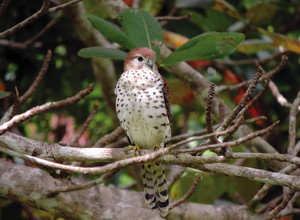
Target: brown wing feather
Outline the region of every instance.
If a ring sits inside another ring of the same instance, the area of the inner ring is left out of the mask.
[[[162,79],[164,84],[163,89],[163,93],[166,107],[167,111],[167,115],[171,126],[172,123],[172,119],[173,121],[172,117],[170,104],[170,100],[169,89],[167,83],[167,82],[164,77],[160,74],[160,75]]]

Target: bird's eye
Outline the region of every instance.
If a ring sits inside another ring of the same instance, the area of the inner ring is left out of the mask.
[[[145,59],[141,56],[140,55],[137,59],[139,60],[137,61],[141,61],[140,62],[144,60]]]

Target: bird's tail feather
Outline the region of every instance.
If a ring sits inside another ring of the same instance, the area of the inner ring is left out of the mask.
[[[169,206],[169,200],[167,184],[166,183],[164,167],[162,163],[152,162],[150,163],[146,163],[142,165],[143,171],[143,179],[145,198],[145,202],[155,213],[160,215],[160,216],[164,217],[168,214]]]

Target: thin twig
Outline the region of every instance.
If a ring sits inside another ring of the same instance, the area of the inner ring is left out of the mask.
[[[207,97],[205,111],[205,117],[207,133],[212,133],[214,132],[213,128],[212,117],[212,108],[213,100],[215,92],[215,84],[212,83],[210,86],[210,89]],[[217,138],[215,136],[211,136],[213,137],[210,137],[210,142],[213,143],[217,143],[219,142]]]
[[[292,155],[286,154],[277,154],[259,153],[240,153],[236,152],[238,153],[232,153],[231,158],[234,159],[256,159],[271,160],[275,160],[283,162],[287,162],[300,166],[300,158]]]
[[[169,11],[168,16],[173,16],[177,10],[177,7],[175,6]],[[168,21],[161,21],[160,24],[161,26],[165,26],[163,25],[167,24]]]
[[[270,220],[271,220],[275,218],[279,212],[285,208],[290,200],[294,196],[295,192],[293,189],[290,189],[289,192],[286,197],[284,197],[283,201],[270,212],[269,213],[267,218],[265,219]]]
[[[21,206],[22,204],[22,208],[25,212],[27,214],[27,218],[30,220],[41,220],[39,217],[35,216],[35,215],[32,210],[31,207],[26,204],[22,203]]]
[[[234,141],[232,141],[224,143],[213,144],[209,144],[194,148],[190,149],[180,150],[173,151],[173,155],[175,152],[176,154],[183,153],[200,152],[198,151],[211,150],[216,148],[220,148],[236,146],[242,143],[246,142],[255,138],[256,137],[263,135],[272,131],[279,123],[279,121],[275,122],[266,128],[263,129],[255,132],[253,132]],[[173,148],[178,146],[179,145],[186,144],[186,142],[193,140],[191,139],[189,140],[183,141],[175,144],[170,147],[174,147]],[[196,138],[194,139],[198,139],[200,138]]]
[[[95,103],[93,106],[92,110],[90,114],[83,124],[79,131],[77,131],[75,136],[68,142],[69,143],[67,144],[72,146],[76,144],[74,143],[77,143],[79,139],[88,128],[89,125],[93,118],[97,112],[99,104],[97,99]]]
[[[202,176],[200,172],[196,177],[191,186],[184,196],[176,201],[170,204],[169,209],[172,209],[186,201],[193,193],[196,189],[197,186],[200,181]]]
[[[93,147],[101,148],[102,147],[106,146],[107,144],[112,142],[122,135],[124,132],[123,128],[119,126],[120,127],[118,127],[113,131],[109,134],[106,135],[100,139],[95,143]]]
[[[244,87],[248,85],[252,82],[252,79],[250,79],[234,85],[217,86],[216,91],[218,93],[224,91],[230,91],[238,89]],[[289,58],[285,55],[283,55],[281,61],[275,68],[264,75],[259,79],[260,82],[268,78],[270,78],[279,72],[283,67],[286,63],[288,59]]]
[[[68,186],[60,187],[54,190],[49,192],[47,195],[47,197],[51,197],[55,196],[60,193],[64,192],[68,192],[80,190],[87,189],[92,187],[103,183],[114,175],[115,173],[119,171],[120,170],[116,170],[104,174],[100,177],[94,180],[90,181],[80,184]]]
[[[276,85],[273,81],[270,81],[269,86],[270,89],[272,94],[276,99],[278,103],[282,106],[290,108],[292,105],[292,104],[288,102],[284,96],[279,92],[279,90]]]
[[[5,39],[0,39],[0,45],[4,47],[16,48],[21,49],[25,49],[32,45],[35,41],[36,41],[45,33],[55,24],[61,19],[62,15],[62,13],[58,13],[42,30],[30,39],[22,43],[10,41]]]
[[[296,134],[296,123],[297,109],[300,103],[300,90],[299,90],[296,97],[290,110],[289,119],[289,140],[288,153],[293,155],[297,155],[298,152],[295,152]]]
[[[222,142],[227,142],[237,130],[242,124],[244,120],[244,114],[243,114],[239,115],[239,116],[236,122],[233,127],[235,128],[230,131],[231,132],[226,133],[226,134]]]
[[[268,183],[267,183],[263,185],[263,186],[256,194],[248,203],[247,206],[250,210],[254,210],[254,209],[259,203],[267,194],[272,187],[272,185]],[[291,164],[289,165],[278,172],[278,173],[287,174],[291,173],[292,172],[297,169],[298,166],[294,164]]]
[[[55,7],[49,8],[49,2],[48,0],[44,0],[41,9],[26,19],[12,27],[7,30],[0,33],[0,38],[4,38],[10,35],[23,28],[29,24],[36,20],[42,16],[48,13],[56,12],[56,11],[77,3],[81,1],[82,0],[73,0],[69,2]]]
[[[4,123],[0,126],[0,134],[2,134],[16,125],[29,119],[36,115],[44,113],[64,106],[73,104],[77,102],[86,96],[93,91],[94,87],[94,84],[90,84],[89,87],[81,91],[74,96],[65,99],[60,101],[54,102],[50,102],[43,105],[34,107],[21,114],[17,115],[16,115],[8,121]]]
[[[265,81],[265,85],[264,86],[258,94],[253,98],[251,100],[244,108],[239,114],[239,115],[243,115],[260,99],[267,89],[270,81],[270,79],[266,79]]]
[[[228,117],[223,124],[221,129],[223,130],[227,128],[232,122],[236,117],[240,111],[244,108],[247,102],[251,97],[257,84],[258,84],[260,78],[264,71],[262,67],[260,66],[257,71],[251,83],[247,89],[243,97],[239,103],[234,109]]]
[[[177,166],[172,166],[170,170],[170,172],[167,178],[167,187],[170,188],[182,175],[186,170],[186,168],[185,167]]]
[[[192,15],[192,13],[188,13],[188,14],[181,16],[162,16],[154,17],[159,21],[175,21],[184,20],[190,18]]]
[[[300,139],[295,146],[294,151],[294,153],[292,154],[297,155],[300,151]]]
[[[277,58],[290,53],[289,51],[284,51],[286,52],[282,52],[276,53],[274,54],[269,57],[261,59],[254,58],[254,59],[236,60],[220,60],[215,63],[226,65],[244,65],[260,63],[260,64],[264,63],[277,59]]]
[[[44,77],[48,69],[52,55],[51,49],[50,51],[49,49],[46,55],[41,68],[37,76],[28,90],[20,98],[20,105],[24,104],[34,93]]]

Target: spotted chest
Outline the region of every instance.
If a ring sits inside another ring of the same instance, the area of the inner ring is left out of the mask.
[[[116,111],[122,127],[133,144],[138,144],[145,148],[149,148],[153,149],[155,145],[161,145],[167,142],[171,138],[170,122],[168,118],[165,100],[163,90],[164,83],[159,73],[149,70],[136,70],[132,71],[128,71],[123,73],[118,81],[115,89],[116,99]]]

